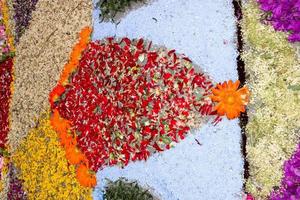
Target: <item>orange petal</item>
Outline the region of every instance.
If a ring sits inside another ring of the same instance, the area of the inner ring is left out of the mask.
[[[65,131],[63,133],[62,131],[59,135],[60,141],[62,146],[63,146],[67,148],[71,146],[75,146],[77,143],[76,139],[74,138],[69,134]]]
[[[216,88],[220,89],[218,90],[223,90],[223,88],[222,84],[218,83],[220,84],[217,84]]]
[[[238,93],[241,95],[245,94],[249,94],[249,92],[248,88],[244,86],[244,87],[238,90]]]
[[[222,84],[223,89],[229,88],[228,87],[228,85],[226,81]]]
[[[74,48],[70,56],[70,60],[75,61],[80,59],[81,51],[75,48]]]
[[[228,119],[232,119],[236,118],[236,114],[235,110],[230,110],[226,112],[226,115]]]
[[[55,87],[54,88],[49,95],[49,101],[52,106],[53,104],[57,99],[57,98],[63,94],[65,90],[65,87],[60,84],[59,84]]]
[[[86,27],[82,29],[79,35],[80,35],[80,38],[85,40],[89,40],[90,35],[92,31],[93,30],[89,27]]]
[[[245,112],[246,108],[245,110],[245,106],[240,106],[240,112]]]
[[[238,79],[233,85],[233,89],[236,90],[237,90],[240,84],[240,81]]]
[[[94,187],[96,184],[96,179],[95,175],[91,174],[86,166],[82,164],[80,164],[77,169],[77,171],[76,176],[79,182],[82,186],[89,187]]]
[[[51,125],[53,126],[54,130],[60,133],[63,132],[67,131],[70,127],[70,123],[69,121],[62,118],[61,118],[59,113],[57,109],[54,109],[53,113],[51,117]]]
[[[214,111],[215,109],[220,116],[226,115],[225,114],[225,107],[223,103],[222,102],[218,104],[214,107]]]
[[[228,83],[228,88],[231,89],[233,88],[233,84],[232,80],[229,80]]]
[[[217,102],[221,101],[221,97],[212,95],[210,97],[212,101]]]
[[[214,95],[219,95],[221,92],[221,90],[214,88],[213,87],[212,92]]]
[[[84,156],[75,146],[70,146],[72,147],[67,148],[66,153],[66,157],[69,162],[69,163],[73,165],[78,164],[83,160]]]

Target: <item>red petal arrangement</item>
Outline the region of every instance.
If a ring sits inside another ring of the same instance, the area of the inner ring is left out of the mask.
[[[0,63],[0,114],[0,148],[5,149],[6,144],[7,140],[7,136],[9,129],[9,106],[11,95],[11,84],[13,80],[12,74],[13,66],[13,60],[14,59],[10,58]]]
[[[14,48],[13,39],[11,33],[9,29],[9,15],[7,3],[6,1],[0,1],[0,149],[6,149],[7,136],[9,129],[9,105],[12,91],[13,71],[13,62]]]
[[[196,72],[193,63],[186,56],[177,54],[174,49],[170,51],[161,47],[152,47],[152,42],[146,42],[142,39],[138,40],[107,38],[100,41],[90,42],[82,55],[77,68],[69,77],[68,82],[61,91],[61,95],[51,104],[52,110],[57,109],[63,118],[70,121],[72,125],[72,129],[76,134],[77,146],[87,159],[92,170],[96,171],[108,165],[115,165],[126,166],[129,161],[146,160],[152,153],[169,149],[174,143],[184,139],[190,129],[198,126],[205,116],[212,114],[213,105],[209,97],[211,95],[210,90],[213,86],[210,80],[202,73]]]

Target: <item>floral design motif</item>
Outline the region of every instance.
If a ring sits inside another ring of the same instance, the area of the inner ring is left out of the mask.
[[[216,84],[218,85],[214,88],[212,90],[213,95],[211,97],[212,101],[217,102],[219,103],[213,108],[215,109],[220,116],[226,115],[228,119],[233,119],[239,116],[241,112],[245,112],[245,107],[247,104],[249,100],[249,90],[245,87],[238,89],[239,85],[240,85],[240,81],[238,79],[234,84],[230,79],[227,83],[227,81],[222,84]]]
[[[60,139],[60,142],[66,153],[66,157],[69,163],[73,165],[77,165],[77,178],[81,185],[88,187],[94,187],[96,184],[96,178],[94,174],[88,171],[88,162],[85,156],[77,147],[76,135],[72,133],[71,126],[71,122],[61,117],[57,109],[54,109],[51,118],[51,124],[54,129],[58,134]],[[91,31],[92,31],[89,27],[85,27],[79,34],[80,38],[79,42],[75,45],[71,53],[70,60],[65,66],[61,76],[58,84],[52,91],[49,96],[49,101],[52,107],[54,106],[54,102],[56,102],[60,96],[64,93],[65,89],[64,85],[68,84],[68,80],[70,75],[75,71],[80,59],[81,53],[85,49],[90,38]]]
[[[108,38],[101,41],[91,42],[83,53],[77,69],[72,68],[77,65],[73,63],[70,72],[71,76],[62,75],[64,81],[60,81],[56,89],[59,99],[56,95],[54,102],[50,100],[53,110],[57,109],[62,117],[70,122],[77,137],[77,145],[87,158],[91,169],[95,171],[107,165],[117,165],[126,166],[130,160],[145,160],[154,152],[169,149],[172,145],[185,137],[190,128],[198,126],[204,116],[212,114],[212,103],[209,97],[210,90],[213,86],[211,82],[204,74],[196,72],[191,61],[185,56],[176,54],[175,50],[168,51],[164,48],[153,48],[151,42],[146,42],[141,39],[132,41],[127,38],[119,40]],[[76,57],[80,54],[71,53]],[[53,92],[50,96],[54,96]]]
[[[257,0],[260,4],[260,8],[264,11],[268,13],[266,20],[272,24],[275,29],[275,30],[282,31],[290,33],[289,38],[288,36],[289,41],[294,42],[300,42],[300,1],[298,0],[283,0],[279,1],[271,0]]]
[[[70,123],[69,121],[62,118],[60,116],[56,108],[53,112],[51,119],[51,124],[54,129],[59,135],[60,142],[62,146],[65,150],[66,156],[66,158],[70,164],[74,165],[78,165],[77,168],[77,176],[76,176],[79,182],[82,186],[89,187],[94,187],[96,184],[96,178],[94,174],[89,172],[87,169],[88,169],[88,162],[85,156],[81,153],[79,149],[77,149],[77,145],[76,136],[69,133],[71,132],[70,127]]]

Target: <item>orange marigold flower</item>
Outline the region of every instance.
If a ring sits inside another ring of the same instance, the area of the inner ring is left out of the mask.
[[[78,43],[74,46],[71,53],[69,62],[65,65],[63,72],[61,75],[59,82],[59,84],[64,85],[68,84],[68,79],[72,72],[74,72],[74,70],[76,70],[82,52],[86,47],[88,42],[89,42],[91,31],[92,33],[92,29],[88,27],[84,27],[86,28],[83,28],[79,35],[80,35],[80,39]]]
[[[65,90],[65,87],[60,84],[58,84],[51,92],[49,96],[49,101],[51,105],[52,107],[54,103],[64,92]]]
[[[69,135],[67,131],[62,131],[59,133],[59,137],[61,145],[67,148],[67,147],[76,145],[77,143],[76,138],[72,137],[70,134]]]
[[[71,61],[65,65],[64,69],[60,77],[59,84],[64,85],[68,84],[68,80],[72,72],[73,73],[76,69],[78,64],[78,60],[73,60],[75,61]]]
[[[71,53],[70,58],[71,61],[77,61],[78,60],[79,62],[81,54],[82,50],[81,48],[80,50],[80,47],[76,45]]]
[[[77,169],[77,173],[76,176],[79,182],[82,186],[89,187],[94,187],[96,184],[96,179],[95,174],[93,174],[89,171],[88,167],[84,164],[80,164]]]
[[[71,122],[60,117],[59,111],[56,108],[53,112],[52,116],[51,117],[51,124],[55,131],[57,131],[59,133],[67,132],[71,126],[70,123]]]
[[[85,160],[85,156],[76,148],[76,145],[71,145],[67,147],[66,148],[66,157],[70,164],[75,165],[75,164],[79,164],[80,162]]]
[[[82,29],[79,35],[80,35],[80,42],[82,42],[87,43],[91,34],[92,30],[90,27],[86,27]]]
[[[211,97],[212,101],[217,102],[219,103],[213,108],[215,109],[220,116],[226,115],[228,119],[233,119],[237,117],[239,117],[241,112],[245,112],[245,107],[249,101],[249,96],[250,94],[248,89],[249,88],[245,87],[238,89],[240,82],[238,79],[234,84],[230,79],[230,81],[219,84],[214,88],[212,90],[213,95]]]

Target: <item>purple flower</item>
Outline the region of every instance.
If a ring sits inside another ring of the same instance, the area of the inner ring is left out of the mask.
[[[17,43],[19,40],[19,39],[29,25],[29,23],[31,19],[31,14],[35,7],[38,1],[39,0],[14,0],[13,3],[14,12],[15,12],[14,18],[16,26],[16,37],[15,39]]]
[[[14,167],[12,163],[9,163],[9,179],[10,177],[9,186],[9,190],[7,195],[7,199],[12,200],[24,200],[28,199],[27,196],[26,192],[23,191],[22,185],[22,181],[17,178],[17,171],[15,167]]]
[[[288,32],[290,34],[288,40],[291,42],[300,42],[300,36],[299,38],[300,30],[300,0],[258,0],[261,10],[270,14],[269,16],[268,14],[265,20],[271,24],[272,24],[275,30],[280,31]]]
[[[291,42],[295,42],[300,41],[300,33],[296,33],[298,34],[291,34],[288,38],[289,41]]]
[[[284,163],[284,176],[281,183],[281,187],[277,190],[273,191],[270,196],[270,200],[299,200],[300,198],[300,144],[299,144],[296,151],[290,159]]]

